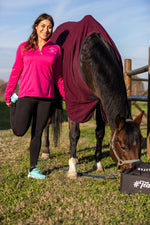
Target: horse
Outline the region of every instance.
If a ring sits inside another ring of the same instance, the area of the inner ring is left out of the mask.
[[[139,161],[140,159],[143,138],[140,131],[140,126],[142,119],[143,113],[140,113],[133,121],[128,102],[125,84],[123,76],[122,61],[119,53],[114,43],[105,30],[92,16],[88,15],[78,22],[67,22],[59,26],[54,32],[52,38],[53,41],[61,46],[63,55],[62,64],[62,69],[64,81],[66,97],[65,99],[69,125],[70,152],[68,176],[70,178],[77,178],[76,165],[78,161],[76,150],[77,145],[80,135],[80,130],[79,123],[89,121],[94,111],[96,111],[96,130],[95,128],[96,141],[95,162],[93,168],[99,171],[104,171],[101,163],[102,155],[102,143],[105,133],[105,126],[107,121],[111,129],[110,146],[110,155],[112,159],[122,171],[126,168],[131,168],[132,163]],[[49,154],[49,139],[48,141],[49,124],[46,128],[46,143],[47,147],[43,154]],[[87,93],[82,93],[85,89]]]

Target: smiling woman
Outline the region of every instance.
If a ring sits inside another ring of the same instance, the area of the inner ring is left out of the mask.
[[[38,46],[40,50],[42,50],[41,49],[50,37],[51,37],[54,25],[54,23],[53,18],[49,15],[45,14],[41,14],[36,20],[33,25],[33,29],[32,33],[29,38],[28,41],[25,46],[24,49],[33,48],[35,48],[35,46]]]
[[[38,46],[40,50],[41,50],[43,46],[49,37],[51,36],[53,27],[52,23],[47,19],[46,19],[42,21],[41,21],[36,27],[38,38]]]
[[[61,51],[60,47],[52,42],[50,38],[51,37],[54,24],[53,18],[47,14],[41,14],[36,20],[33,25],[33,29],[32,33],[27,41],[20,44],[17,50],[16,59],[6,88],[4,98],[5,96],[6,103],[10,108],[11,127],[15,135],[19,136],[23,136],[27,131],[30,125],[31,120],[32,122],[31,138],[30,149],[30,169],[28,175],[28,177],[39,179],[44,179],[45,175],[42,174],[37,167],[37,163],[41,146],[41,138],[43,130],[48,120],[49,116],[55,113],[55,109],[56,105],[54,104],[55,94],[54,86],[56,86],[63,97],[65,98],[63,81],[61,73]],[[19,80],[19,91],[18,96],[14,95],[14,90]],[[59,122],[57,119],[57,127],[59,127]]]

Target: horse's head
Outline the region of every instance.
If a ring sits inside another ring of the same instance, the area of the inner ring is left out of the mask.
[[[143,138],[140,131],[140,124],[142,119],[143,113],[139,114],[134,120],[128,119],[124,119],[122,118],[118,115],[116,119],[117,127],[117,128],[113,133],[111,137],[110,152],[110,154],[112,158],[120,167],[121,171],[122,171],[126,168],[131,168],[133,162],[139,161],[141,153],[141,150],[143,142]]]

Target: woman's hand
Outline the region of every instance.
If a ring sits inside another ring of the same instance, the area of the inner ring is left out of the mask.
[[[5,104],[9,107],[10,107],[11,103],[11,102]]]

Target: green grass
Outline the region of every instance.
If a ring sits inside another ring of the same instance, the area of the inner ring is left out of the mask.
[[[10,127],[9,118],[9,109],[7,105],[6,105],[4,101],[1,100],[1,97],[0,99],[0,130],[7,129],[11,128]]]
[[[104,169],[103,174],[91,170],[94,163],[95,139],[95,120],[80,125],[81,131],[81,136],[78,145],[77,153],[79,158],[79,163],[77,166],[77,172],[87,172],[90,174],[107,176],[113,174],[118,178],[114,180],[106,180],[86,177],[82,176],[75,180],[68,179],[65,171],[60,170],[60,168],[68,168],[69,150],[68,123],[64,122],[62,128],[62,132],[60,144],[56,149],[51,143],[51,157],[47,160],[42,160],[40,155],[38,166],[43,173],[47,175],[46,180],[40,180],[28,179],[27,175],[29,167],[29,156],[30,128],[24,137],[17,137],[13,135],[9,125],[9,110],[1,99],[0,105],[2,106],[0,113],[0,224],[19,224],[39,224],[50,224],[58,225],[62,224],[69,225],[82,225],[86,224],[95,225],[107,224],[116,225],[124,225],[128,224],[139,225],[146,225],[150,224],[150,200],[149,195],[143,194],[125,194],[120,192],[120,171],[118,171],[116,165],[111,159],[109,155],[110,128],[106,125],[106,133],[103,144],[103,157],[102,162]],[[146,145],[142,150],[142,160],[147,162],[146,151]],[[146,137],[146,125],[142,122],[141,130],[144,137]],[[50,134],[50,141],[52,139]]]

